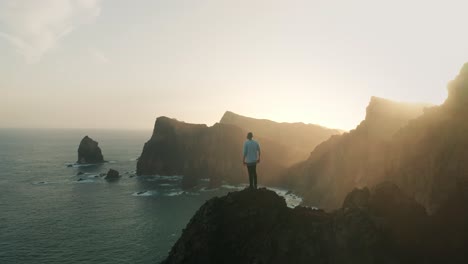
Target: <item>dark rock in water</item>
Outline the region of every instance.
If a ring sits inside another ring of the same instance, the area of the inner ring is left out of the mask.
[[[138,194],[136,195],[140,195],[146,193],[146,191],[141,191],[136,193]]]
[[[108,174],[106,173],[100,173],[99,176],[102,177],[106,176]]]
[[[75,175],[79,176],[84,174],[84,173],[80,171]]]
[[[79,181],[84,181],[86,179],[80,178],[76,181],[81,182]]]
[[[67,167],[69,168],[74,166],[72,164],[68,164]]]
[[[119,172],[115,170],[111,169],[109,169],[109,170],[105,178],[105,179],[109,180],[113,180],[121,178],[120,177]]]
[[[87,136],[85,136],[81,141],[78,150],[78,159],[77,163],[79,164],[100,163],[104,162],[104,159],[101,150],[98,145],[98,142],[94,141],[94,140]]]

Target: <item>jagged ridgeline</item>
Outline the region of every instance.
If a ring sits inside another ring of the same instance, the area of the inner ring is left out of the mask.
[[[326,128],[315,124],[293,123],[280,123],[264,119],[258,119],[242,116],[229,111],[227,111],[223,116],[220,123],[225,124],[229,124],[237,126],[241,128],[245,131],[253,131],[255,135],[274,141],[282,145],[284,145],[287,150],[286,165],[292,165],[300,161],[307,159],[313,149],[319,144],[328,139],[333,135],[337,135],[344,132],[340,130]]]
[[[395,182],[406,192],[412,195],[417,201],[426,206],[430,212],[437,210],[459,187],[464,188],[468,182],[468,63],[463,66],[458,76],[448,84],[448,97],[442,105],[426,109],[425,113],[418,118],[410,121],[409,125],[400,130],[395,136],[386,152],[385,167],[385,177]]]
[[[145,145],[137,164],[137,174],[142,175],[184,175],[184,187],[194,186],[199,178],[209,178],[213,187],[224,181],[235,183],[245,182],[247,178],[245,169],[242,164],[242,149],[247,131],[254,131],[255,139],[260,142],[263,154],[261,164],[258,169],[262,184],[272,184],[276,185],[280,182],[279,175],[290,165],[300,161],[321,141],[341,131],[323,128],[315,125],[279,123],[243,117],[227,111],[220,122],[210,127],[202,124],[189,124],[165,117],[157,117],[152,137]],[[307,139],[303,147],[295,138],[303,138],[307,135],[314,140]],[[296,143],[287,144],[287,138]]]
[[[439,106],[412,105],[396,103],[381,99],[373,98],[367,110],[366,119],[354,130],[339,136],[335,136],[318,146],[312,153],[308,160],[293,167],[286,174],[289,178],[289,186],[299,191],[305,196],[308,203],[326,208],[337,208],[347,193],[355,187],[368,186],[386,180],[394,182],[431,212],[438,208],[455,190],[458,185],[466,183],[468,178],[468,125],[466,121],[468,116],[468,64],[465,64],[459,75],[448,86],[448,97],[445,103]]]

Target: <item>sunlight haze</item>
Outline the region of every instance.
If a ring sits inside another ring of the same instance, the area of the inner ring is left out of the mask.
[[[442,103],[447,96],[446,85],[468,59],[468,37],[466,33],[467,1],[337,1],[207,0],[203,1],[181,0],[161,1],[147,0],[135,1],[113,0],[1,0],[0,8],[0,127],[41,128],[99,128],[152,129],[156,117],[163,115],[187,122],[213,124],[228,110],[243,115],[283,122],[303,122],[348,130],[356,127],[365,116],[365,108],[372,95],[398,101]]]

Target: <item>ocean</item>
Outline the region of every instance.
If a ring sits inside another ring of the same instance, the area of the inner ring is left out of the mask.
[[[224,185],[216,189],[207,189],[205,180],[192,190],[184,191],[179,187],[182,176],[135,176],[136,161],[141,153],[144,143],[151,137],[151,131],[74,130],[42,129],[0,129],[0,264],[17,263],[158,263],[166,257],[169,251],[196,210],[207,200],[215,196],[220,196],[245,187]],[[86,134],[98,142],[107,163],[89,166],[81,166],[73,165],[77,158],[77,149],[81,140]],[[118,170],[122,176],[119,181],[109,182],[98,175],[107,172],[110,168]],[[279,189],[273,189],[285,197],[291,208],[302,202],[300,198]]]

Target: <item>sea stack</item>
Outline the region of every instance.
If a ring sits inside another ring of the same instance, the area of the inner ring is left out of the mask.
[[[79,164],[100,163],[104,162],[104,159],[101,150],[98,145],[98,142],[94,141],[91,137],[85,136],[81,141],[78,150],[78,158],[77,163]]]
[[[109,170],[105,178],[107,180],[115,180],[120,178],[120,176],[119,172],[113,169],[109,169]]]

